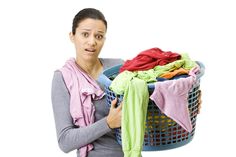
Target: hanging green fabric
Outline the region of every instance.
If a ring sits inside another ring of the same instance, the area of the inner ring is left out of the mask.
[[[112,82],[110,89],[116,93],[117,94],[124,95],[123,97],[122,116],[121,135],[122,141],[122,148],[124,153],[124,157],[140,157],[141,155],[142,147],[144,138],[145,126],[146,117],[149,98],[148,88],[146,82],[137,78],[136,79],[136,74],[128,71],[123,71],[125,72],[120,73]]]

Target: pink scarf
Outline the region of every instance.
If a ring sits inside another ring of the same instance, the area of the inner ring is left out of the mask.
[[[82,127],[87,126],[93,123],[94,123],[94,118],[95,108],[93,104],[92,105],[92,100],[96,100],[101,99],[104,95],[105,94],[93,78],[92,78],[83,71],[76,63],[75,59],[71,57],[60,70],[62,73],[65,83],[70,94],[70,112],[73,119],[74,124],[77,126]],[[89,144],[85,146],[80,148],[80,157],[85,157],[87,156],[87,152],[91,150],[93,148],[93,144]]]

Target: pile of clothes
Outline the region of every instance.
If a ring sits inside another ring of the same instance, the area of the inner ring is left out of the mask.
[[[109,88],[115,93],[119,95],[123,95],[122,118],[121,134],[122,142],[122,147],[125,157],[137,157],[141,156],[142,147],[144,139],[145,126],[149,97],[165,115],[172,119],[190,133],[192,129],[188,108],[188,93],[197,80],[196,74],[200,71],[200,68],[196,62],[191,60],[187,53],[178,54],[170,51],[166,52],[158,48],[152,48],[141,52],[131,60],[127,60],[120,69],[119,73],[112,82]],[[149,95],[148,83],[155,83],[155,88],[153,94]]]

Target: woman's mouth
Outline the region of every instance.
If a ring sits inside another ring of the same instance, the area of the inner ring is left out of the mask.
[[[93,48],[88,48],[86,49],[85,50],[85,51],[90,52],[95,52],[97,50]]]

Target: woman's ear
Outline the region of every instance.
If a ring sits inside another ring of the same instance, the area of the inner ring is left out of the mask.
[[[74,43],[74,36],[72,32],[70,32],[69,35],[69,37],[72,43]]]

